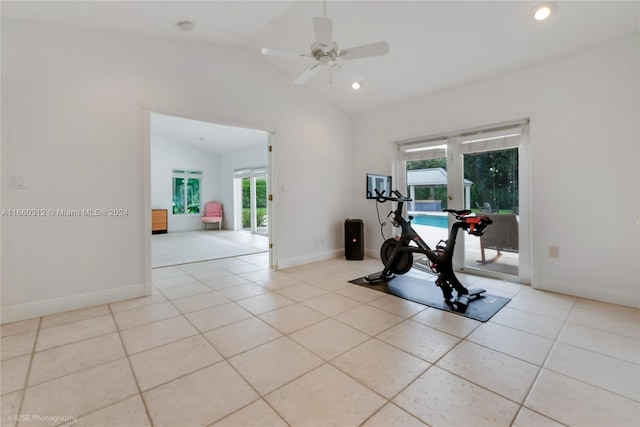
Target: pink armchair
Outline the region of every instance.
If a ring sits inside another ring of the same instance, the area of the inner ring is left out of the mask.
[[[204,211],[204,216],[201,217],[200,220],[206,230],[207,224],[212,223],[218,223],[218,229],[221,229],[222,219],[222,215],[223,211],[222,206],[219,202],[209,202],[205,204]]]

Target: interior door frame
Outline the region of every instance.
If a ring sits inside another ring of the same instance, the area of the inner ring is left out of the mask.
[[[151,216],[151,114],[153,113],[212,123],[226,126],[243,128],[264,132],[267,136],[267,176],[268,199],[267,210],[269,217],[268,237],[269,245],[269,268],[277,271],[278,265],[276,245],[277,235],[277,208],[276,201],[271,196],[274,183],[274,178],[275,163],[273,153],[277,138],[277,131],[275,127],[270,128],[250,123],[245,123],[197,113],[172,110],[146,105],[140,109],[142,128],[141,132],[143,156],[142,162],[143,208],[142,218],[144,234],[143,262],[144,278],[144,296],[152,295],[152,277]]]

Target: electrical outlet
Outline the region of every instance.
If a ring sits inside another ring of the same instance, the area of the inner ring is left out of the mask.
[[[549,246],[549,257],[552,258],[559,258],[559,247],[557,246]]]

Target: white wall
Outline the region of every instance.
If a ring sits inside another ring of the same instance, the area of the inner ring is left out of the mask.
[[[328,105],[304,87],[291,86],[290,79],[261,60],[258,55],[241,49],[204,44],[171,41],[8,20],[2,20],[2,208],[42,208],[126,208],[128,216],[103,218],[73,217],[2,217],[2,318],[4,322],[141,295],[146,285],[147,234],[149,195],[145,193],[146,148],[144,109],[218,123],[276,131],[274,156],[275,218],[280,223],[275,240],[280,267],[329,257],[342,247],[339,228],[348,210],[348,194],[335,190],[350,180],[352,159],[344,147],[351,147],[352,130],[350,116]],[[11,175],[25,176],[26,190],[16,190],[10,186]],[[316,234],[325,237],[324,245],[314,244]]]
[[[639,39],[635,36],[465,86],[443,91],[357,116],[355,120],[356,150],[354,181],[363,179],[365,172],[391,173],[392,169],[391,153],[394,141],[430,135],[530,117],[532,250],[533,262],[532,286],[563,293],[638,307],[640,303],[640,229],[636,224],[640,214],[639,92]],[[358,209],[366,223],[366,248],[377,252],[381,243],[374,205],[364,200],[361,188],[355,191]],[[548,258],[549,245],[559,245],[560,259]]]
[[[171,140],[159,135],[151,134],[151,209],[168,209],[168,232],[198,230],[202,228],[200,221],[201,214],[191,215],[173,215],[172,210],[173,197],[172,178],[174,169],[202,171],[202,176],[200,189],[201,195],[201,210],[207,201],[218,199],[220,191],[218,172],[219,172],[219,156],[209,151],[203,150],[191,145]]]

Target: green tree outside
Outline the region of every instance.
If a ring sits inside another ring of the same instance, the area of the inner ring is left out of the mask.
[[[464,155],[464,178],[472,182],[470,190],[470,205],[473,210],[478,210],[483,208],[484,203],[489,203],[493,210],[498,210],[505,213],[514,211],[519,206],[518,157],[518,148],[467,154]],[[417,186],[415,190],[416,200],[441,200],[443,209],[447,209],[447,186]],[[446,158],[407,161],[407,170],[412,170],[436,168],[442,168],[446,170]]]
[[[260,226],[263,222],[267,215],[267,181],[265,178],[256,179],[256,213],[257,225]],[[242,202],[243,212],[242,214],[243,228],[250,228],[251,224],[250,179],[246,178],[242,182],[243,187],[242,192]]]

